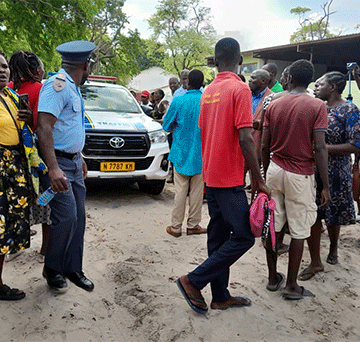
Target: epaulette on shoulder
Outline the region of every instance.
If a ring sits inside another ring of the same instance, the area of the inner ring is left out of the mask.
[[[58,74],[57,73],[53,82],[53,87],[55,91],[59,92],[66,88],[66,75],[61,73]]]

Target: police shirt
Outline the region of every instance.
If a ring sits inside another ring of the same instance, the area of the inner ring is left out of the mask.
[[[52,131],[55,149],[69,153],[75,153],[79,152],[83,149],[85,141],[85,127],[84,104],[80,91],[80,88],[76,86],[74,81],[64,69],[60,69],[58,73],[49,78],[42,87],[39,98],[38,112],[42,112],[49,113],[55,116],[57,120],[53,127]]]

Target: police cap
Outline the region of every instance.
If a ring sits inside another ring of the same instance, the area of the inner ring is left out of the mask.
[[[77,40],[79,41],[72,41],[61,44],[56,47],[56,51],[58,51],[62,56],[62,61],[77,62],[86,62],[95,48],[97,46],[93,43],[88,41]]]

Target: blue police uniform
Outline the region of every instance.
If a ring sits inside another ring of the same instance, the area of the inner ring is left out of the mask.
[[[60,69],[58,73],[48,79],[42,88],[39,97],[38,112],[48,113],[58,118],[52,129],[55,153],[59,167],[66,174],[69,191],[57,193],[50,203],[51,211],[51,223],[45,259],[45,266],[57,272],[67,274],[67,273],[82,272],[83,244],[85,225],[85,198],[86,190],[83,177],[81,157],[80,153],[85,143],[85,129],[84,104],[79,88],[71,77],[64,69]],[[93,43],[82,41],[75,41],[59,45],[56,50],[61,53],[63,61],[76,62],[86,62],[95,47]],[[47,177],[42,179],[42,183],[46,187],[50,186],[50,181]]]

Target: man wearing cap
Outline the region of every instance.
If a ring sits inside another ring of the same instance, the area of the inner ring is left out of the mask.
[[[146,115],[151,116],[152,116],[152,113],[153,107],[150,101],[149,102],[150,94],[147,90],[143,90],[140,96],[141,99],[139,103],[142,109]]]
[[[140,104],[141,104],[145,106],[150,106],[150,100],[149,102],[150,94],[147,90],[145,90],[141,92],[140,99],[141,97]]]
[[[80,154],[85,142],[84,105],[79,86],[85,82],[89,74],[90,56],[95,47],[93,43],[86,41],[73,41],[59,45],[56,49],[62,56],[62,68],[53,76],[46,81],[40,93],[38,108],[38,130],[39,148],[42,156],[49,169],[48,177],[41,180],[46,189],[49,185],[56,194],[50,203],[51,211],[51,223],[43,274],[51,288],[62,291],[67,289],[66,277],[77,286],[89,291],[93,290],[94,285],[82,272],[83,242],[85,227],[85,195],[86,191],[84,180],[87,174],[87,167]]]

